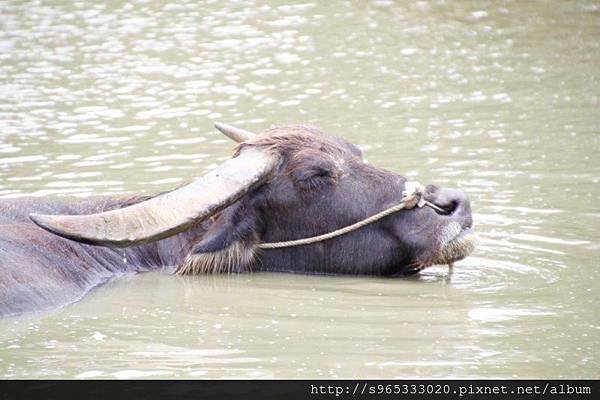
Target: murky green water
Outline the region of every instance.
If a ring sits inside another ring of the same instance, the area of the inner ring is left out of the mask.
[[[463,188],[470,193],[481,243],[474,256],[456,265],[452,274],[442,267],[426,270],[419,278],[399,279],[302,276],[279,274],[179,278],[157,273],[115,280],[73,305],[58,311],[0,320],[0,377],[49,378],[394,377],[600,377],[599,253],[600,203],[600,5],[599,1],[541,2],[428,1],[320,2],[315,3],[194,1],[162,2],[0,2],[0,197],[109,194],[160,191],[189,180],[229,155],[233,145],[211,129],[211,120],[224,120],[258,132],[274,123],[308,122],[359,143],[369,161],[425,182]]]

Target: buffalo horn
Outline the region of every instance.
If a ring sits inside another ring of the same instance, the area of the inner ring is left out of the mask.
[[[137,204],[122,208],[90,215],[49,215],[29,214],[32,221],[41,227],[60,236],[88,244],[116,247],[125,247],[147,243],[165,238],[183,231],[227,207],[265,182],[271,176],[274,169],[278,164],[279,157],[255,148],[247,148],[236,157],[225,162],[215,169],[191,183],[178,189],[157,196]]]
[[[215,128],[231,139],[239,143],[241,143],[252,139],[256,136],[254,133],[222,123],[218,122],[214,122]]]

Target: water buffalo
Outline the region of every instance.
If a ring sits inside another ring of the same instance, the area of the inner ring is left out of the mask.
[[[217,125],[219,129],[240,143],[231,159],[192,183],[169,192],[144,197],[79,199],[75,200],[20,199],[0,200],[0,315],[5,316],[57,307],[77,300],[92,288],[117,275],[160,269],[172,266],[177,274],[226,273],[253,271],[285,271],[298,273],[393,275],[413,274],[432,264],[451,263],[467,256],[474,248],[470,204],[463,191],[427,186],[423,197],[435,206],[399,211],[350,233],[313,244],[275,249],[261,249],[258,244],[282,241],[319,235],[354,223],[400,202],[406,179],[396,174],[365,163],[358,148],[344,139],[327,135],[313,127],[299,125],[272,128],[258,135],[224,125]]]

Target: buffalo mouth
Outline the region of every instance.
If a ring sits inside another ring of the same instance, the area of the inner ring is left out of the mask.
[[[462,226],[457,222],[451,222],[442,228],[442,230],[438,240],[439,244],[438,249],[431,262],[430,265],[437,264],[446,264],[450,265],[469,256],[475,249],[477,242],[477,235],[473,230],[471,225]]]
[[[436,240],[436,245],[432,256],[426,257],[411,263],[402,271],[401,275],[413,275],[433,265],[447,265],[452,266],[454,262],[460,261],[470,255],[474,250],[478,241],[478,237],[470,225],[466,226],[462,226],[457,222],[450,222],[442,228]]]

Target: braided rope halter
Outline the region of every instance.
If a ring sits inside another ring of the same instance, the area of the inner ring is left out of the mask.
[[[354,231],[396,212],[406,209],[411,209],[415,207],[419,207],[428,206],[442,213],[446,213],[446,211],[423,198],[425,187],[421,184],[417,182],[405,182],[405,188],[401,202],[398,204],[348,226],[320,235],[295,240],[267,243],[259,243],[255,246],[262,249],[273,249],[291,247],[305,245],[319,242],[331,239],[348,233]]]

